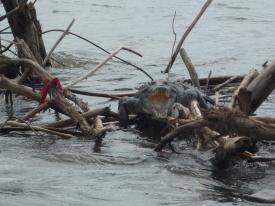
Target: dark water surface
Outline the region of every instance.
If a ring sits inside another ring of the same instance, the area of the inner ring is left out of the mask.
[[[12,133],[0,137],[0,205],[8,206],[17,205],[123,205],[255,205],[234,197],[232,192],[268,197],[274,197],[275,181],[274,166],[265,164],[253,165],[239,165],[231,171],[221,172],[214,170],[208,161],[211,154],[196,151],[184,141],[179,145],[184,154],[175,154],[167,153],[160,157],[153,152],[154,142],[151,138],[136,131],[115,131],[107,133],[101,153],[93,152],[94,142],[89,140],[57,140],[53,137],[42,134],[28,134]],[[200,9],[204,1],[172,0],[143,0],[139,1],[123,0],[112,1],[100,0],[38,0],[36,4],[38,16],[44,30],[59,28],[65,29],[73,17],[77,19],[71,31],[76,32],[112,51],[121,46],[127,46],[143,54],[143,59],[123,52],[118,56],[124,57],[141,66],[156,79],[162,79],[166,77],[161,72],[167,64],[170,56],[173,39],[171,24],[174,12],[178,10],[175,25],[178,39]],[[262,63],[275,57],[275,0],[250,1],[238,0],[215,0],[210,8],[186,41],[185,47],[192,59],[200,76],[206,76],[211,69],[215,75],[232,74],[244,74],[252,68],[260,68]],[[55,67],[52,72],[61,78],[64,84],[91,68],[107,56],[91,45],[68,35],[56,51],[55,56],[69,66],[63,68]],[[130,67],[112,60],[94,76],[75,87],[93,91],[129,91],[148,80],[143,74]],[[37,105],[22,98],[16,98],[15,116],[19,116]],[[84,97],[93,108],[111,105],[114,111],[117,107],[116,102],[109,102],[105,99]],[[171,74],[171,78],[188,78],[185,67],[178,58]],[[274,115],[274,99],[270,98],[257,113]],[[60,34],[51,32],[43,37],[49,50]],[[1,101],[1,122],[5,120],[9,109]],[[40,121],[54,121],[54,116],[46,113],[36,118]],[[275,152],[273,146],[263,146],[261,152],[271,155]]]

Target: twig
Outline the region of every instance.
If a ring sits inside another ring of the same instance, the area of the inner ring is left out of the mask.
[[[25,122],[26,121],[34,116],[41,111],[44,110],[48,109],[50,107],[50,103],[51,101],[44,103],[35,108],[31,111],[26,114],[21,118],[19,119]]]
[[[53,52],[56,48],[58,45],[67,34],[70,29],[75,21],[75,19],[73,19],[67,28],[56,42],[53,46],[49,53],[48,54],[43,61],[42,66],[45,66],[46,63],[49,59]]]
[[[133,96],[136,95],[136,92],[129,93],[113,94],[104,93],[94,92],[83,91],[74,89],[68,89],[72,92],[77,94],[89,96],[100,97],[104,97],[113,99],[117,99],[117,100],[121,99],[121,97],[129,96]]]
[[[85,38],[79,35],[69,31],[69,32],[66,33],[69,34],[81,39],[82,40],[83,40],[96,47],[108,54],[112,54],[111,53],[100,46]],[[126,64],[127,64],[137,69],[142,72],[153,81],[154,79],[144,70],[142,68],[135,65],[119,57],[115,56],[113,57],[115,58]],[[44,34],[51,32],[63,32],[66,30],[58,29],[50,29],[52,30],[48,30],[41,33]]]
[[[34,130],[36,131],[40,131],[52,134],[57,135],[61,137],[66,139],[73,138],[74,136],[69,134],[65,134],[60,132],[55,131],[41,127],[37,126],[29,125],[26,123],[22,123],[11,121],[10,122],[9,120],[8,125],[14,126],[25,127],[30,127]]]
[[[7,26],[7,27],[1,30],[0,29],[0,33],[4,32],[5,31],[11,27],[9,26]]]
[[[174,53],[172,57],[169,62],[165,71],[165,73],[168,73],[172,67],[177,56],[180,50],[183,43],[187,37],[194,27],[201,17],[213,0],[207,0],[207,1],[204,5],[199,13],[193,21],[192,23],[187,29],[180,40]]]
[[[65,67],[69,67],[55,58],[54,57],[50,57],[50,59],[62,66]]]
[[[212,70],[210,70],[208,75],[205,87],[205,91],[207,92],[208,90],[210,79],[212,74]]]
[[[187,133],[199,128],[203,127],[207,125],[207,122],[205,120],[199,119],[198,119],[177,128],[171,132],[166,135],[159,143],[155,148],[156,153],[157,152],[160,152],[167,144],[175,139],[179,134],[183,133]]]
[[[12,47],[13,43],[11,43],[6,47],[2,45],[0,46],[4,48],[4,50],[1,50],[0,53],[1,54],[5,53],[6,51],[10,51],[8,50]]]
[[[177,37],[177,35],[175,31],[174,24],[176,16],[176,10],[173,17],[172,25],[172,29],[174,37],[173,46],[172,45],[171,58],[172,58],[174,50],[174,48],[176,43]]]
[[[65,86],[65,88],[69,88],[80,82],[85,79],[86,79],[90,76],[92,75],[97,71],[110,60],[114,56],[122,50],[126,50],[131,52],[137,55],[142,56],[140,55],[136,52],[130,49],[124,47],[120,47],[117,49],[111,54],[103,61],[100,63],[94,68],[86,74],[80,77],[73,82]]]
[[[239,77],[237,76],[232,76],[231,78],[221,84],[216,86],[216,87],[213,88],[213,91],[217,91],[222,88],[224,87]]]

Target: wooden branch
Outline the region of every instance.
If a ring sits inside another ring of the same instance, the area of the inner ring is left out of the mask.
[[[64,89],[64,95],[65,97],[73,102],[77,105],[85,112],[91,111],[90,110],[88,103],[83,101],[83,100],[79,98],[74,94],[70,91],[66,89],[65,91]]]
[[[67,32],[67,33],[76,37],[82,40],[87,42],[92,45],[98,48],[104,52],[108,54],[112,54],[111,53],[97,44],[96,44],[93,42],[75,33],[71,32]],[[134,64],[119,57],[115,56],[114,57],[114,58],[119,60],[124,63],[133,67],[142,72],[153,81],[154,79],[144,70],[140,67],[135,65]],[[66,30],[58,29],[53,29],[45,31],[41,34],[43,34],[51,32],[63,32]]]
[[[266,117],[258,116],[251,116],[248,118],[258,121],[260,121],[267,124],[271,124],[275,125],[275,118],[264,116]]]
[[[8,124],[9,125],[17,127],[27,127],[27,128],[29,127],[34,130],[36,131],[40,131],[45,132],[51,134],[57,135],[61,137],[66,139],[73,138],[74,136],[69,134],[65,134],[60,132],[55,131],[41,127],[32,125],[29,125],[25,123],[21,123],[12,121],[9,121]]]
[[[208,91],[210,79],[212,74],[212,70],[209,71],[209,72],[205,86],[205,91]]]
[[[204,118],[208,123],[209,128],[218,132],[222,134],[237,134],[243,136],[251,137],[260,140],[275,141],[275,126],[257,121],[250,118],[246,115],[240,112],[235,110],[231,110],[228,108],[220,108],[218,109],[212,109],[207,111],[203,111]]]
[[[232,75],[228,75],[226,76],[215,76],[210,78],[209,81],[209,87],[215,85],[221,84],[228,80],[229,79],[233,77]],[[246,75],[237,75],[238,77],[233,81],[230,83],[240,83],[244,77]],[[207,84],[208,78],[208,77],[206,78],[200,78],[199,81],[201,86],[205,86]],[[188,83],[192,83],[191,79],[185,79],[187,80],[183,80],[183,82]]]
[[[22,85],[17,84],[12,81],[4,76],[5,75],[0,75],[0,88],[10,90],[11,92],[21,96],[24,96],[28,98],[36,101],[40,101],[40,95],[38,93],[34,93],[32,88]]]
[[[42,63],[42,67],[43,65],[44,67],[50,58],[53,52],[62,40],[67,34],[70,29],[75,21],[75,19],[73,19],[67,28],[59,38],[53,46],[48,54],[45,58]]]
[[[251,113],[255,112],[260,105],[262,104],[275,88],[275,62],[272,62],[274,63],[268,65],[266,69],[261,72],[248,86],[247,89],[248,92],[251,93],[251,99],[250,103]]]
[[[126,93],[111,94],[107,93],[91,92],[87,91],[83,91],[75,89],[69,89],[71,92],[82,95],[98,97],[104,97],[113,99],[117,99],[117,100],[121,99],[121,97],[129,96],[129,97],[137,95],[136,94],[136,92]]]
[[[213,0],[207,0],[207,1],[204,5],[199,13],[193,21],[192,23],[187,29],[181,38],[173,55],[169,62],[165,71],[165,73],[168,73],[172,67],[175,60],[183,44],[183,43],[189,34],[197,23],[201,17]]]
[[[193,65],[191,60],[187,54],[186,50],[183,48],[181,48],[180,51],[180,55],[185,65],[188,70],[190,77],[194,86],[198,88],[200,88],[200,85],[197,72],[196,71],[194,65]]]
[[[252,69],[243,79],[240,85],[236,91],[234,93],[232,97],[232,100],[230,106],[231,108],[235,108],[240,109],[238,108],[237,108],[237,104],[238,100],[240,97],[240,90],[247,88],[247,87],[252,80],[256,78],[259,74],[257,71],[258,70]]]
[[[44,103],[40,105],[39,106],[34,108],[33,110],[29,112],[19,119],[19,122],[21,122],[21,120],[24,122],[33,117],[38,113],[49,108],[51,103],[49,102],[51,101]]]
[[[162,139],[155,148],[156,153],[157,152],[160,152],[167,144],[175,139],[179,134],[184,133],[189,133],[196,129],[206,126],[207,126],[207,121],[200,119],[199,120],[195,120],[191,122],[177,128],[171,132],[169,133],[163,138]]]
[[[7,12],[5,15],[1,16],[0,17],[0,21],[2,21],[6,18],[13,14],[15,12],[20,8],[19,4],[18,6]]]
[[[142,55],[130,49],[124,47],[120,47],[118,48],[112,53],[103,61],[100,63],[94,68],[90,71],[84,75],[80,77],[71,83],[65,86],[66,90],[67,89],[75,85],[85,79],[86,79],[92,75],[97,71],[118,53],[122,50],[130,51],[131,52],[137,55],[142,57]]]
[[[104,107],[106,108],[101,108],[89,111],[90,112],[86,112],[80,115],[82,116],[82,117],[86,119],[94,117],[100,115],[108,114],[110,112],[110,108],[108,107]],[[57,128],[67,127],[69,126],[78,123],[73,119],[72,118],[70,119],[62,120],[52,123],[45,125],[46,127]]]
[[[8,16],[8,20],[14,39],[18,38],[23,39],[29,47],[35,57],[36,61],[41,65],[43,60],[46,56],[46,52],[41,32],[41,26],[37,18],[35,7],[32,3],[27,3],[27,0],[20,1],[16,0],[1,0],[5,9],[7,13],[18,7],[18,1],[20,8],[13,14]],[[47,66],[51,65],[47,61]]]
[[[216,87],[213,88],[213,91],[217,91],[226,86],[230,83],[237,79],[239,77],[237,76],[233,76],[221,84],[216,86]]]

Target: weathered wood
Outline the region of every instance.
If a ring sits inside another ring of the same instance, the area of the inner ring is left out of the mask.
[[[237,76],[233,76],[224,82],[218,85],[213,88],[213,91],[217,91],[226,86],[230,83],[237,79],[239,77]]]
[[[19,39],[24,39],[34,55],[37,62],[41,65],[43,60],[46,56],[46,52],[44,44],[42,37],[41,26],[37,18],[36,11],[33,3],[27,3],[27,0],[21,0],[20,3],[20,9],[8,16],[8,21],[15,40],[18,36]],[[1,0],[5,9],[7,13],[9,12],[18,6],[18,0]],[[49,60],[46,65],[50,66]]]
[[[233,108],[239,109],[241,108],[238,108],[238,104],[237,103],[239,102],[240,96],[240,90],[245,89],[253,79],[254,79],[260,74],[256,71],[258,70],[252,69],[243,79],[240,85],[234,93],[232,97],[232,98],[231,102],[230,107]],[[240,110],[243,111],[245,110]]]
[[[164,137],[162,139],[155,148],[156,153],[157,152],[160,152],[165,146],[179,135],[185,133],[189,133],[196,129],[201,128],[205,126],[207,126],[207,121],[206,121],[202,119],[198,119],[200,120],[195,120],[191,122],[177,128],[171,132],[169,133]]]
[[[89,111],[82,114],[81,114],[83,118],[91,118],[100,115],[108,114],[110,112],[110,108],[108,107],[104,107],[106,108],[101,108]],[[66,127],[78,123],[73,119],[72,118],[70,119],[62,120],[52,123],[45,125],[46,127],[57,128]]]
[[[178,135],[183,134],[189,133],[195,130],[203,127],[207,127],[221,134],[225,134],[226,135],[231,134],[245,136],[249,137],[253,139],[261,140],[274,141],[275,139],[275,125],[271,124],[267,124],[263,122],[259,122],[258,120],[254,120],[250,118],[246,115],[236,110],[232,110],[228,108],[223,107],[219,108],[215,108],[208,110],[201,110],[204,118],[192,121],[185,124],[177,128],[171,132],[166,135],[159,143],[156,147],[154,151],[161,151],[164,146],[175,139]]]
[[[235,134],[243,136],[246,136],[260,140],[275,141],[275,126],[254,120],[250,118],[246,115],[236,110],[232,110],[228,108],[220,108],[218,109],[213,109],[203,112],[204,119],[208,122],[208,127],[222,134]]]
[[[191,60],[187,54],[186,50],[183,48],[181,48],[180,51],[180,55],[186,67],[187,68],[192,82],[195,87],[200,88],[200,85],[197,72],[196,71],[194,65],[193,65]]]
[[[251,113],[255,112],[260,105],[265,101],[267,97],[271,94],[275,87],[275,62],[272,62],[274,63],[268,65],[266,69],[261,72],[248,86],[247,89],[248,92],[251,93],[251,99],[250,103]]]
[[[221,84],[228,80],[228,79],[232,78],[232,75],[229,75],[225,76],[221,76],[211,77],[209,80],[209,85],[208,83],[209,87],[211,85],[216,85]],[[230,82],[232,83],[240,83],[244,77],[244,75],[236,75],[239,76],[234,80]],[[208,78],[200,78],[199,81],[201,86],[205,86],[207,84]],[[182,82],[191,83],[192,83],[191,79],[187,79]]]
[[[81,115],[71,103],[65,99],[63,95],[55,86],[51,86],[51,92],[53,103],[56,107],[57,107],[67,115],[71,117],[76,121],[79,123],[81,129],[84,134],[91,134],[92,130],[86,119],[81,116]],[[33,61],[29,59],[12,59],[8,60],[11,61],[15,63],[23,63],[28,64],[28,65],[32,70],[38,76],[40,80],[44,82],[46,80],[52,80],[53,78],[50,74],[41,67],[38,63]]]
[[[68,134],[66,134],[59,132],[44,128],[39,126],[33,125],[29,125],[25,123],[21,123],[13,121],[10,121],[6,124],[8,125],[18,127],[23,127],[30,128],[35,131],[40,131],[55,135],[57,135],[61,137],[67,139],[72,138],[75,136]]]
[[[40,95],[38,93],[34,93],[33,89],[29,87],[22,85],[17,84],[12,81],[4,76],[5,75],[0,75],[0,88],[8,90],[12,91],[11,92],[21,96],[24,96],[28,98],[36,101],[40,101]]]
[[[118,100],[122,98],[120,97],[130,96],[128,97],[132,96],[135,96],[136,94],[136,92],[122,93],[115,94],[114,92],[114,94],[95,92],[85,91],[74,89],[69,89],[69,91],[73,92],[73,93],[82,95],[98,97],[104,97],[113,99],[117,99]]]
[[[53,52],[56,48],[58,45],[67,34],[70,29],[75,21],[75,19],[73,19],[67,28],[62,34],[59,38],[55,43],[45,58],[42,63],[42,66],[46,66],[46,65],[50,58]]]
[[[171,58],[166,68],[165,73],[168,73],[172,67],[177,56],[183,44],[183,43],[187,37],[199,20],[203,14],[209,6],[213,0],[207,0],[207,1],[203,6],[199,13],[185,32],[182,36],[174,52],[174,53]]]

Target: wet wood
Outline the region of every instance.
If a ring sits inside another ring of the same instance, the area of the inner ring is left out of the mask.
[[[224,82],[218,85],[213,88],[213,91],[217,91],[226,86],[230,83],[239,78],[237,77],[239,76],[233,76]]]
[[[46,52],[44,44],[42,37],[41,26],[37,18],[36,11],[33,3],[29,3],[28,4],[26,0],[22,0],[20,4],[20,8],[15,12],[8,16],[8,21],[15,40],[17,38],[22,39],[26,42],[35,57],[36,61],[41,65],[46,56]],[[5,9],[7,13],[13,10],[18,7],[18,0],[1,0]],[[50,66],[50,62],[48,60],[46,66]]]
[[[181,48],[180,51],[180,55],[185,65],[188,70],[192,82],[195,87],[200,88],[200,85],[197,72],[196,71],[194,65],[193,65],[191,60],[187,54],[186,50],[183,48]]]
[[[208,82],[209,87],[215,85],[215,86],[223,83],[234,76],[230,75],[227,75],[225,76],[214,76],[209,79],[209,84]],[[237,78],[230,82],[233,83],[240,83],[244,77],[246,75],[237,75],[236,74]],[[207,84],[208,78],[208,77],[206,78],[200,78],[199,81],[201,86],[205,86]],[[191,79],[187,79],[182,82],[190,83],[190,84],[192,83]]]
[[[99,115],[106,115],[111,112],[109,107],[104,107],[106,108],[101,108],[92,110],[81,114],[83,118],[87,119],[95,117]],[[47,127],[58,128],[67,127],[73,125],[77,123],[78,122],[71,118],[70,119],[62,120],[52,123],[45,125]]]
[[[195,18],[191,24],[187,29],[183,35],[182,36],[171,58],[166,68],[165,73],[168,73],[172,67],[177,56],[180,51],[181,48],[185,40],[189,34],[195,26],[204,13],[207,9],[213,0],[207,0],[207,1],[203,6],[199,13]]]
[[[251,111],[251,113],[255,112],[258,108],[267,98],[272,92],[274,90],[275,86],[275,62],[272,62],[274,63],[268,65],[266,69],[261,72],[252,82],[248,85],[247,90],[251,95],[250,105]]]
[[[239,109],[247,114],[247,109],[244,108],[244,105],[242,109],[238,105],[238,101],[239,103],[239,104],[243,105],[245,104],[246,103],[242,103],[241,98],[240,92],[241,93],[243,92],[240,90],[245,90],[252,80],[256,78],[259,74],[257,70],[253,69],[245,76],[240,84],[240,85],[234,93],[232,97],[231,103],[229,107]]]

